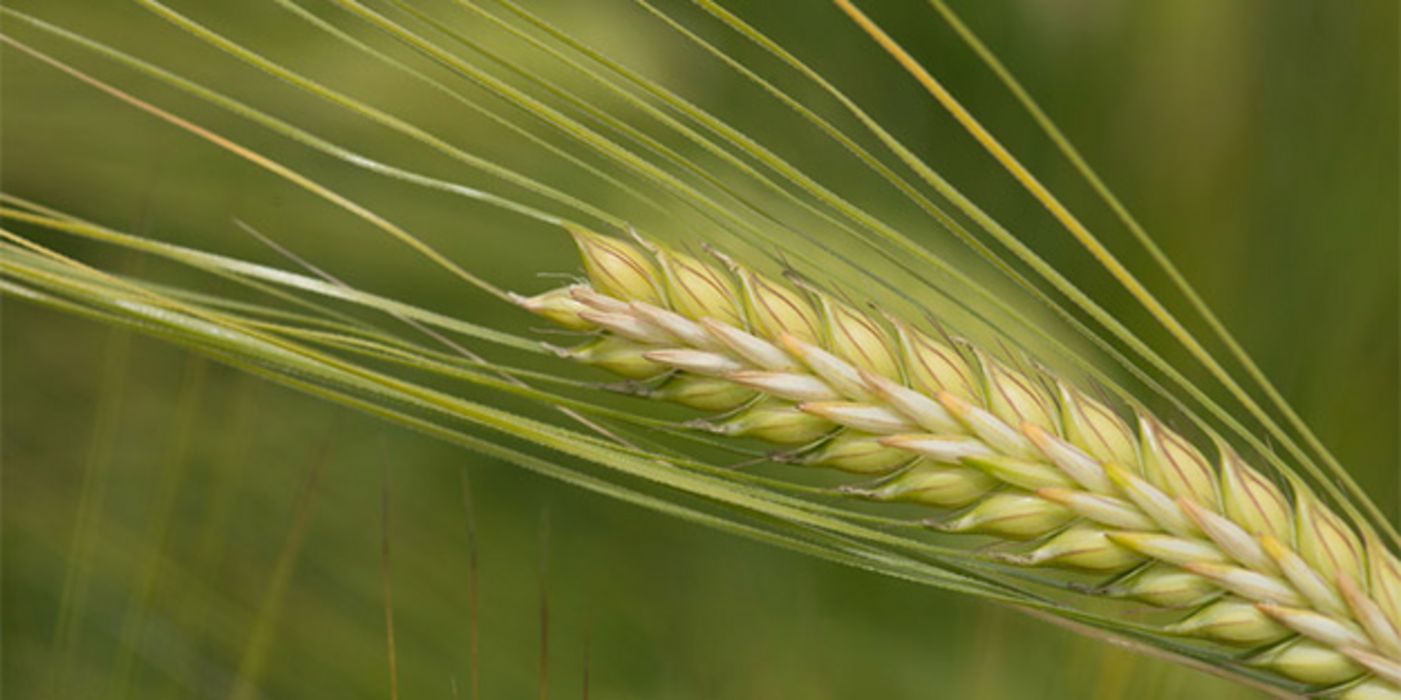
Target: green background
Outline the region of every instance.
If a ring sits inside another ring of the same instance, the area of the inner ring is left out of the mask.
[[[3,311],[3,692],[8,696],[228,697],[249,677],[265,697],[382,697],[390,692],[381,550],[382,496],[386,491],[399,693],[408,698],[469,696],[471,556],[477,560],[482,697],[693,697],[1251,697],[1228,682],[1105,646],[989,604],[802,557],[591,496],[203,361],[172,347],[6,300]],[[1395,2],[1076,1],[953,3],[1095,165],[1324,440],[1394,519],[1398,500],[1398,16]],[[232,225],[241,218],[356,286],[474,321],[522,332],[539,324],[432,269],[352,218],[262,171],[8,49],[3,52],[3,190],[124,230],[281,265],[278,258]],[[730,8],[812,62],[945,175],[1174,360],[1183,358],[1064,233],[966,138],[927,95],[828,4],[755,1]],[[12,22],[4,31],[323,180],[430,241],[465,266],[507,288],[536,292],[552,283],[536,273],[577,271],[572,247],[555,230],[468,202],[390,182],[316,154]],[[956,261],[967,255],[785,110],[628,2],[530,3],[530,7],[706,108]],[[180,1],[171,5],[271,56],[446,138],[634,218],[642,230],[676,238],[695,222],[634,211],[629,200],[412,82],[355,54],[269,3]],[[8,0],[4,3],[113,44],[375,157],[457,181],[518,193],[235,62],[137,7],[115,2]],[[1175,308],[1185,307],[1024,114],[927,5],[912,0],[864,4]],[[594,97],[594,88],[445,2],[424,7],[517,62]],[[685,3],[660,5],[815,104],[822,98]],[[40,240],[105,267],[187,284],[208,284],[181,271],[31,231]],[[333,9],[315,11],[402,57],[413,57]],[[470,475],[477,547],[469,546],[462,475]],[[541,663],[542,609],[548,608],[547,667]],[[514,118],[562,146],[568,143],[517,114]]]

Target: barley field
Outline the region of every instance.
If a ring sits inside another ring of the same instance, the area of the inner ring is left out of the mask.
[[[0,1],[0,578],[0,692],[8,697],[773,698],[1396,698],[1401,682],[1401,580],[1395,531],[1401,506],[1401,307],[1401,20],[1395,3],[869,0],[860,3],[498,0]],[[948,373],[916,371],[929,357],[950,360]],[[1118,197],[1108,203],[1078,158]]]

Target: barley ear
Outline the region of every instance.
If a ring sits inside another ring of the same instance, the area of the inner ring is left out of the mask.
[[[595,329],[600,336],[560,355],[632,378],[662,381],[644,393],[721,415],[695,419],[691,427],[734,438],[759,440],[789,448],[777,461],[801,468],[832,468],[877,482],[840,488],[839,493],[871,501],[912,503],[938,510],[921,520],[932,531],[994,538],[1003,545],[986,557],[1011,567],[1056,569],[1110,578],[1103,586],[1073,585],[1091,595],[1139,600],[1169,611],[1159,634],[1239,648],[1238,662],[1297,684],[1334,688],[1348,698],[1401,697],[1401,564],[1372,534],[1355,530],[1300,481],[1276,482],[1220,439],[1206,451],[1156,417],[1130,406],[1114,407],[1018,358],[1001,358],[962,342],[943,342],[896,317],[874,318],[804,282],[800,287],[758,273],[718,254],[727,269],[647,243],[636,244],[573,228],[590,283],[517,300],[522,307],[573,329]]]

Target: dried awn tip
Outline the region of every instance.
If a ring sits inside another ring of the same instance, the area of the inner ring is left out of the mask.
[[[636,392],[724,415],[690,422],[698,430],[791,446],[787,463],[826,467],[880,479],[873,486],[846,486],[841,492],[869,500],[907,502],[956,511],[927,519],[931,528],[1025,543],[1018,552],[997,555],[1010,565],[1054,567],[1111,577],[1113,583],[1087,589],[1089,594],[1136,599],[1166,609],[1191,608],[1161,633],[1241,647],[1242,663],[1349,700],[1401,697],[1401,562],[1369,532],[1359,533],[1301,483],[1277,484],[1219,441],[1215,465],[1201,449],[1151,415],[1135,409],[1131,419],[1056,377],[997,361],[977,349],[935,339],[896,318],[877,319],[809,287],[795,287],[723,259],[716,265],[640,240],[636,244],[573,227],[590,283],[513,299],[523,308],[573,330],[595,330],[599,337],[561,355],[657,386]]]

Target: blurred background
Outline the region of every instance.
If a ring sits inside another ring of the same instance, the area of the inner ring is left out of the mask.
[[[156,341],[5,299],[3,310],[3,682],[8,697],[387,697],[393,659],[401,697],[471,697],[474,671],[483,697],[826,698],[1255,697],[1224,680],[1108,647],[986,603],[806,558],[593,496],[245,375]],[[1020,79],[1208,300],[1294,406],[1393,519],[1398,507],[1398,20],[1396,2],[1019,0],[950,3]],[[2,51],[3,190],[129,232],[278,265],[287,263],[233,224],[240,219],[357,287],[522,334],[539,324],[430,267],[354,218],[245,162],[11,50]],[[892,61],[828,4],[751,1],[725,5],[811,64],[1058,268],[1176,361],[1184,356]],[[313,152],[9,18],[2,31],[332,185],[505,288],[536,292],[555,284],[538,273],[578,271],[573,249],[555,229],[492,208],[384,179]],[[661,214],[443,95],[357,52],[273,3],[179,1],[170,5],[267,56],[479,154],[535,176],[664,238],[686,240],[702,223],[691,213]],[[635,3],[526,2],[526,7],[723,119],[924,244],[974,268],[968,252],[804,122]],[[4,4],[133,53],[377,159],[540,204],[538,195],[513,189],[241,64],[133,4],[53,0],[6,0]],[[1186,308],[1131,239],[931,6],[917,0],[863,3],[1174,308]],[[607,104],[607,92],[452,2],[428,0],[422,10],[510,63],[481,62],[499,75],[518,68]],[[308,2],[311,11],[610,173],[609,165],[331,6]],[[840,115],[818,91],[688,3],[664,2],[656,7],[828,114]],[[26,228],[35,238],[102,267],[217,291],[225,288],[190,273]],[[706,167],[709,157],[620,106],[617,113]],[[386,643],[386,592],[393,601],[394,651]]]

